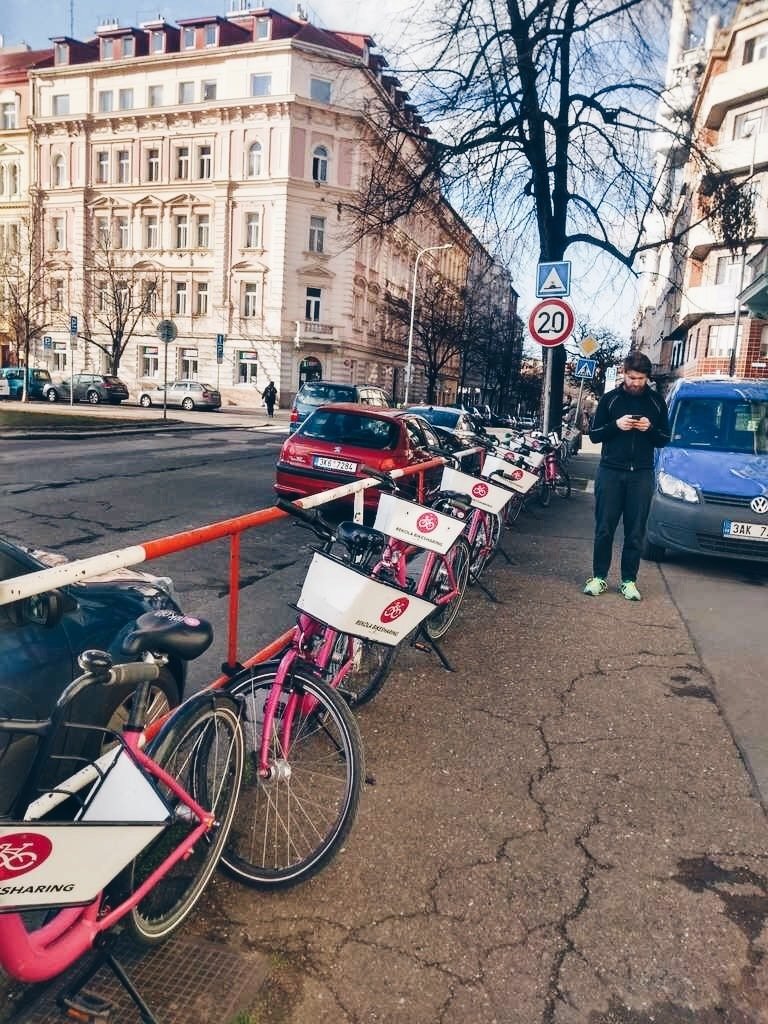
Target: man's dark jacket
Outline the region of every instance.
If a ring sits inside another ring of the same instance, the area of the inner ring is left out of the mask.
[[[654,448],[665,446],[671,440],[666,404],[656,391],[647,386],[638,394],[631,394],[620,386],[603,396],[598,405],[589,435],[593,443],[602,443],[601,465],[620,470],[648,470],[653,468]],[[651,426],[647,431],[634,430],[622,431],[616,425],[617,420],[626,414],[643,416],[649,419]]]

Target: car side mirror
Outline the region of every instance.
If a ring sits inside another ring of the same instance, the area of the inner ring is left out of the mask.
[[[35,624],[47,628],[52,628],[60,622],[64,611],[64,602],[61,594],[57,590],[25,598],[15,603],[13,607],[13,618],[17,625]]]

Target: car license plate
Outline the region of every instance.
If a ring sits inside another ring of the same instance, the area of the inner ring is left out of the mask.
[[[768,523],[764,524],[749,523],[725,520],[723,523],[723,535],[732,538],[750,540],[764,541],[768,542]]]
[[[316,468],[345,472],[350,473],[355,473],[357,469],[357,463],[351,461],[331,458],[323,456],[315,456],[313,463]]]

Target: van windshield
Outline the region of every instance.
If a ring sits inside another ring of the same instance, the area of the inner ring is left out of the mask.
[[[308,406],[319,406],[327,403],[340,402],[357,402],[356,392],[354,386],[332,385],[322,382],[304,385],[297,397],[300,404]]]
[[[46,369],[31,369],[30,372],[31,379],[38,381],[50,382],[52,378],[48,370]]]
[[[671,446],[708,450],[752,454],[768,454],[768,395],[765,400],[728,399],[715,397],[682,399],[678,404],[671,427]]]

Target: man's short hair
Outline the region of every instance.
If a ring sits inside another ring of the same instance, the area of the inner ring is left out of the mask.
[[[623,362],[623,368],[624,372],[631,372],[640,373],[650,377],[652,373],[652,364],[648,356],[638,350],[632,350]]]

